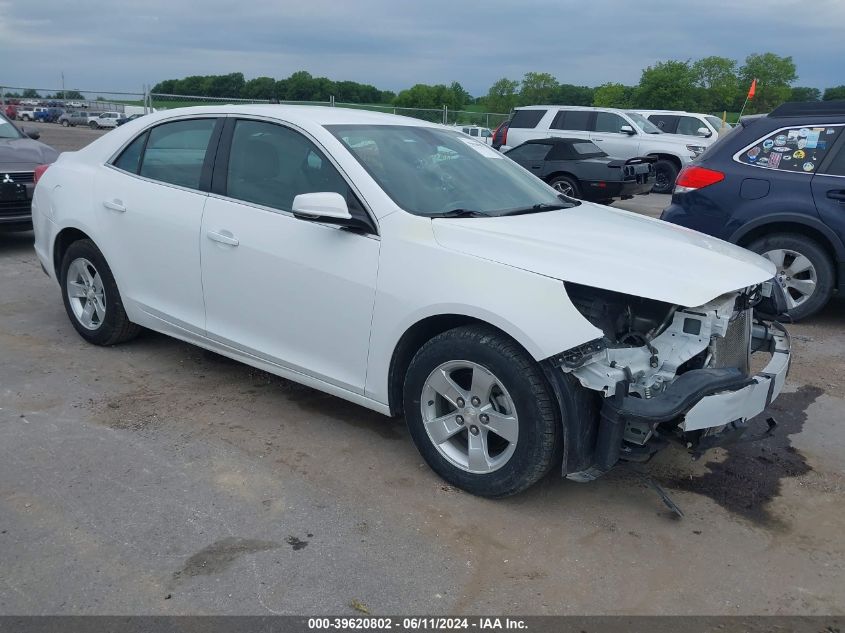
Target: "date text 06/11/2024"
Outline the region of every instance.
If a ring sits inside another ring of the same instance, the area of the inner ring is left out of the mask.
[[[524,620],[518,618],[500,617],[476,617],[472,618],[458,617],[409,617],[397,618],[389,617],[377,617],[309,618],[307,624],[308,630],[360,630],[379,631],[392,630],[401,631],[434,630],[526,630],[527,626]]]

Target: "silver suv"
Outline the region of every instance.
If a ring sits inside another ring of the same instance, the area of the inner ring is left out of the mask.
[[[653,156],[658,159],[655,165],[655,184],[653,191],[657,193],[670,193],[680,169],[703,152],[707,144],[701,137],[665,134],[639,113],[609,108],[595,108],[548,105],[518,107],[510,121],[508,132],[508,145],[515,146],[528,140],[552,137],[582,138],[591,140],[610,156],[625,159],[641,156]]]

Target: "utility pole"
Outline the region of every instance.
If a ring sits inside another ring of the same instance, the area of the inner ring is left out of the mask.
[[[62,95],[61,97],[64,101],[65,97],[65,80],[64,73],[65,72],[61,71],[61,77]]]

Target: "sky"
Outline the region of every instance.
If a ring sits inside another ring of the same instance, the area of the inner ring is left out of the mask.
[[[845,0],[709,0],[699,3],[682,0],[345,0],[149,0],[111,3],[100,0],[0,0],[0,85],[58,90],[64,72],[65,88],[98,91],[140,91],[143,85],[189,75],[243,72],[247,79],[264,75],[281,79],[300,69],[335,80],[354,80],[397,92],[416,83],[460,83],[474,96],[484,95],[492,83],[502,77],[518,79],[528,71],[550,72],[562,83],[595,86],[606,82],[637,83],[643,68],[660,61],[720,55],[741,61],[750,53],[769,52],[794,57],[800,85],[821,88],[845,83],[842,61],[845,56]]]

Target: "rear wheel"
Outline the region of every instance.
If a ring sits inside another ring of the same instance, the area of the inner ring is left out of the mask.
[[[65,119],[61,122],[64,127],[68,127],[70,125],[68,121],[68,120]]]
[[[97,123],[98,122],[92,121],[90,122],[89,123],[89,127],[92,129],[96,129],[99,127]]]
[[[660,159],[654,163],[655,181],[652,191],[656,193],[671,193],[679,172],[678,167],[671,161],[667,159]]]
[[[502,333],[488,326],[463,326],[440,334],[425,344],[413,358],[405,378],[404,391],[405,416],[413,439],[420,453],[433,470],[449,483],[475,494],[487,497],[502,497],[520,492],[539,480],[560,460],[562,445],[561,425],[556,412],[556,402],[540,367],[520,345]]]
[[[91,240],[81,240],[71,244],[64,255],[61,266],[60,281],[65,308],[73,326],[84,339],[94,344],[107,346],[127,341],[136,336],[142,328],[131,322],[125,312],[117,286],[103,255]]]
[[[579,185],[577,180],[568,176],[557,176],[548,182],[553,188],[567,196],[573,198],[580,198],[581,194]]]
[[[789,314],[792,319],[799,320],[813,315],[823,308],[832,296],[835,276],[833,263],[823,248],[815,241],[802,235],[784,234],[774,234],[760,239],[750,244],[748,248],[773,262],[777,268],[776,277],[785,291]]]

